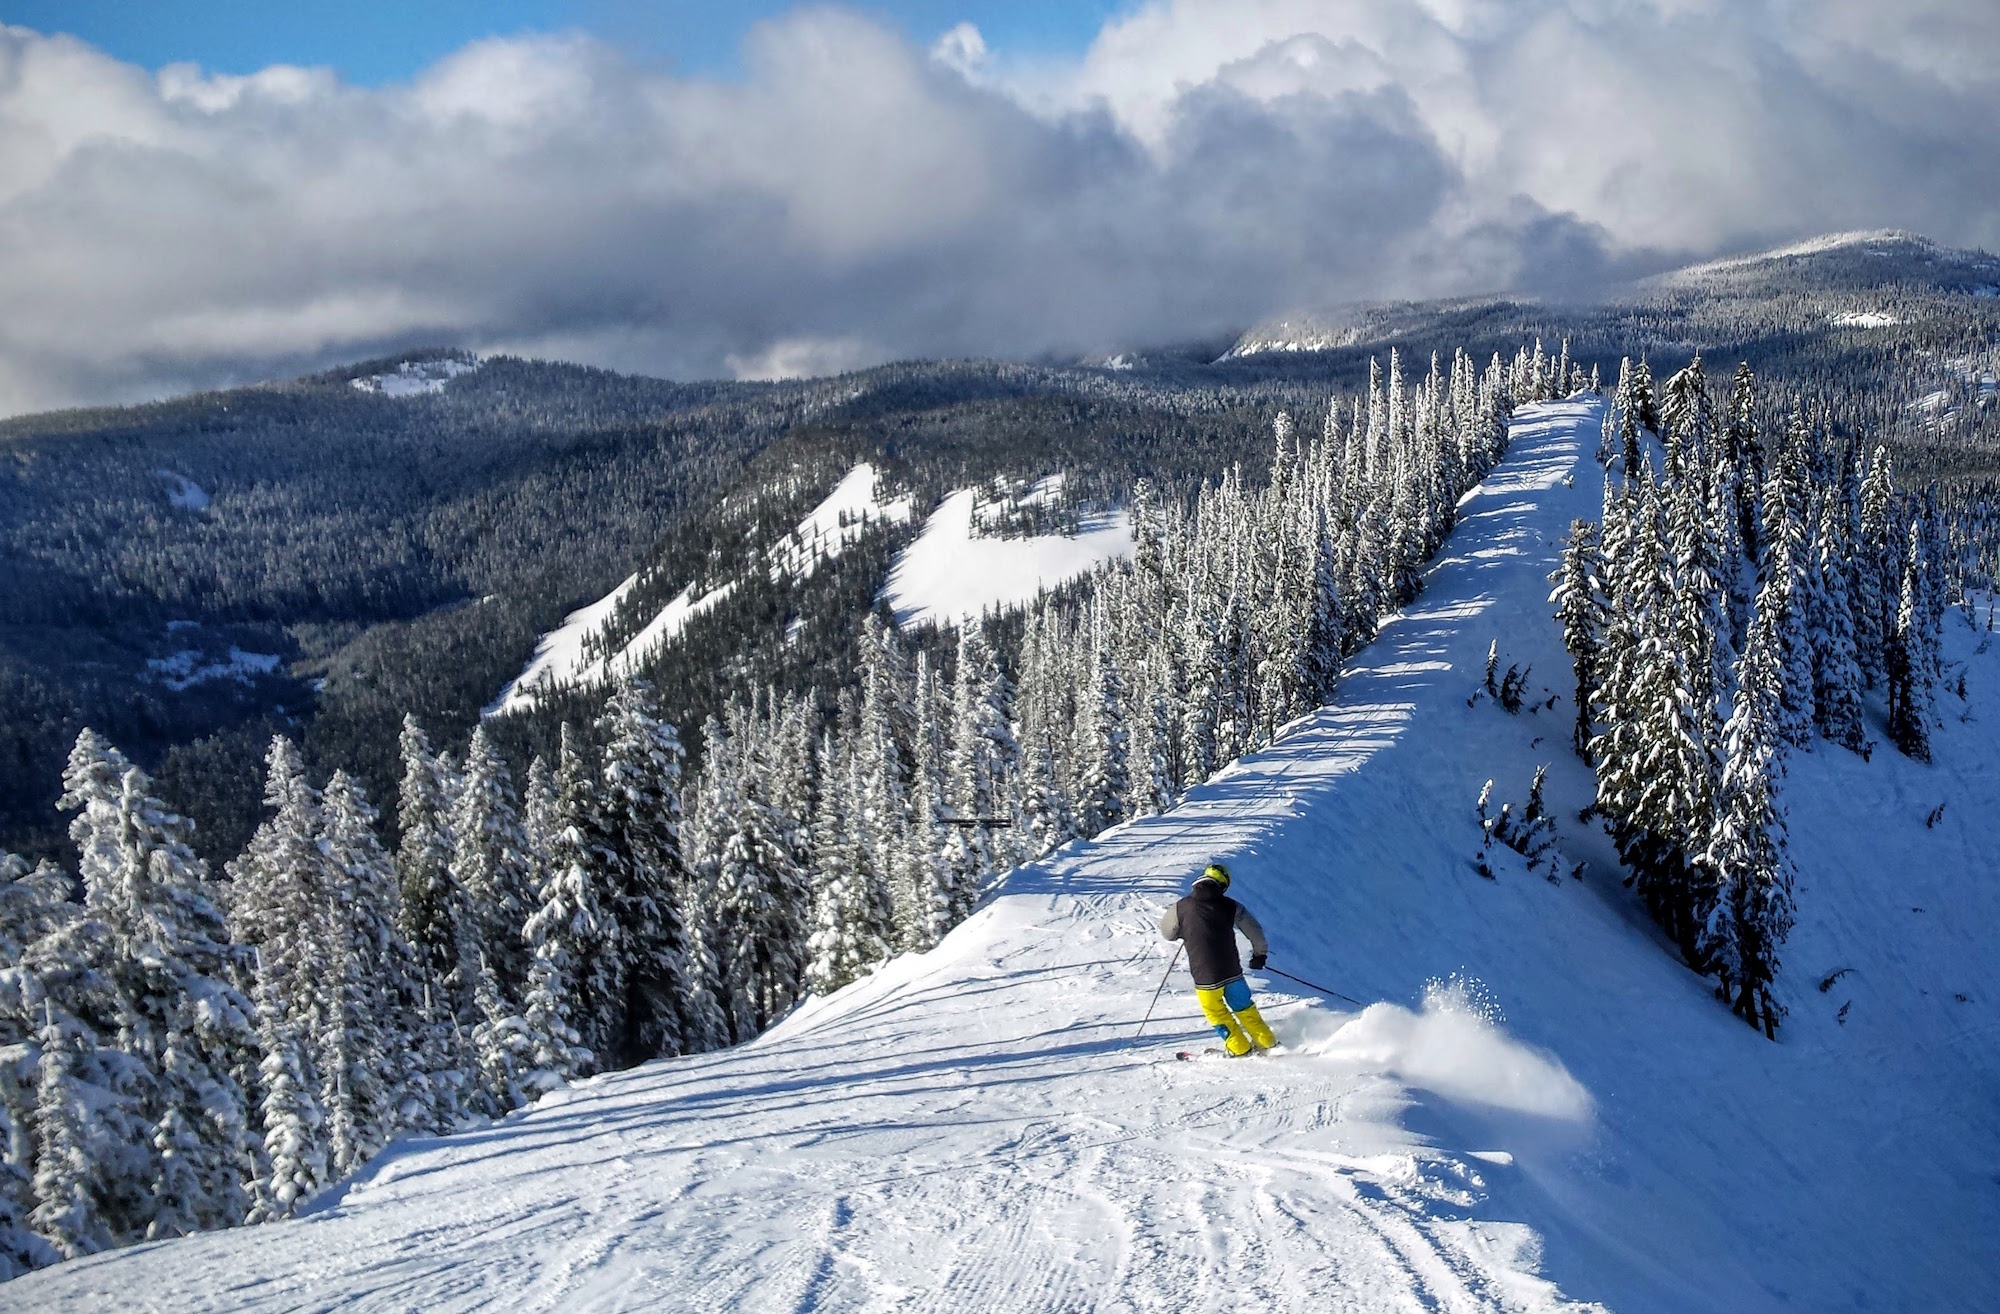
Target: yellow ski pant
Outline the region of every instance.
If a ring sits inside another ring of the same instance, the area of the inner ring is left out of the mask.
[[[1196,996],[1205,1018],[1214,1028],[1229,1053],[1239,1056],[1248,1053],[1254,1043],[1257,1048],[1268,1049],[1276,1044],[1275,1037],[1254,1004],[1249,988],[1241,978],[1217,986],[1196,988]]]

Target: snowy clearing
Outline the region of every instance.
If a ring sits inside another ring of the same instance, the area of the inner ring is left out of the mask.
[[[851,469],[821,503],[771,552],[773,579],[785,573],[801,578],[810,577],[821,560],[835,557],[870,524],[906,523],[912,515],[912,502],[907,496],[883,502],[878,495],[878,474],[872,464],[863,461]]]
[[[481,714],[490,717],[526,709],[545,691],[559,687],[596,684],[638,669],[696,617],[729,597],[737,583],[729,580],[697,598],[691,583],[683,588],[632,638],[607,659],[592,662],[586,656],[585,640],[601,633],[640,578],[635,572],[602,598],[569,614],[560,627],[543,635],[525,668]],[[849,471],[829,494],[772,553],[774,579],[784,572],[809,577],[820,561],[836,556],[870,524],[908,521],[911,505],[908,497],[882,502],[877,495],[877,475],[872,465],[863,462]]]
[[[153,472],[168,485],[167,495],[170,505],[178,509],[193,511],[205,511],[212,505],[212,496],[192,479],[171,470],[160,469]]]
[[[636,671],[661,647],[682,631],[688,622],[727,598],[735,589],[733,580],[698,598],[693,597],[693,585],[685,586],[607,665],[607,672],[615,675]]]
[[[1019,871],[939,947],[805,1006],[750,1046],[592,1079],[485,1130],[399,1144],[296,1222],[198,1236],[63,1264],[7,1286],[20,1308],[461,1310],[1540,1310],[1717,1311],[1989,1308],[1994,1236],[2000,1235],[1999,1029],[2000,893],[1986,830],[2000,770],[1988,720],[2000,716],[2000,651],[1951,613],[1947,660],[1967,669],[1972,705],[1945,697],[1934,768],[1878,748],[1871,763],[1826,744],[1794,758],[1785,789],[1800,866],[1799,917],[1779,988],[1792,1013],[1776,1045],[1730,1016],[1669,953],[1609,864],[1607,842],[1569,823],[1561,840],[1587,878],[1547,881],[1497,849],[1494,881],[1471,871],[1480,782],[1517,801],[1544,762],[1551,808],[1568,820],[1589,796],[1589,774],[1568,751],[1567,670],[1545,598],[1562,531],[1597,508],[1598,404],[1581,400],[1523,409],[1509,458],[1473,493],[1422,594],[1348,668],[1338,700],[1192,793],[1176,812],[1127,824]],[[1360,1009],[1252,974],[1285,1056],[1180,1064],[1172,1051],[1209,1041],[1178,969],[1141,1044],[1133,1036],[1170,958],[1152,920],[1204,861],[1220,857],[1272,935],[1272,965],[1368,1002]],[[1543,713],[1467,704],[1494,639],[1558,701]]]
[[[1831,321],[1834,325],[1864,328],[1880,328],[1898,325],[1903,321],[1897,316],[1888,312],[1876,311],[1838,313],[1831,317]]]
[[[280,655],[246,651],[232,644],[225,658],[211,661],[203,651],[191,649],[181,650],[163,658],[149,659],[146,664],[151,678],[177,692],[205,683],[225,679],[247,684],[259,676],[273,674],[283,662]]]
[[[569,613],[560,627],[542,636],[526,667],[485,710],[483,716],[501,715],[531,706],[542,691],[581,682],[588,674],[583,641],[598,631],[638,581],[636,572],[599,600]]]
[[[931,621],[947,624],[1025,603],[1109,559],[1130,557],[1134,545],[1129,515],[1121,510],[1088,518],[1080,534],[1004,538],[974,535],[976,490],[962,489],[950,494],[927,521],[919,537],[897,556],[882,595],[894,610],[899,626]],[[1035,488],[1045,500],[1055,493],[1046,480]]]
[[[375,393],[392,399],[440,394],[450,381],[479,369],[479,361],[453,358],[415,362],[403,362],[392,371],[350,380],[350,386],[361,391]]]

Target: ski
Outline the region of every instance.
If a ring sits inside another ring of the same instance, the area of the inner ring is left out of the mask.
[[[1208,1047],[1198,1050],[1186,1050],[1176,1051],[1176,1060],[1185,1061],[1220,1059],[1235,1059],[1274,1055],[1283,1052],[1282,1047],[1262,1050],[1253,1049],[1241,1055],[1235,1055],[1219,1047]]]

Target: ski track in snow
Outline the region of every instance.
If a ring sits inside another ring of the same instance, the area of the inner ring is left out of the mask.
[[[591,1079],[483,1131],[402,1143],[294,1223],[216,1233],[66,1264],[7,1285],[9,1302],[39,1310],[134,1309],[1291,1311],[1712,1310],[1975,1307],[1994,1232],[1991,1006],[1949,1016],[1968,1038],[1898,1072],[1890,1061],[1893,984],[1871,970],[1862,987],[1882,1015],[1836,1031],[1807,975],[1842,932],[1814,922],[1810,888],[1787,963],[1798,1041],[1773,1047],[1714,1005],[1605,873],[1552,885],[1500,850],[1491,882],[1470,871],[1479,782],[1497,776],[1496,801],[1523,797],[1534,764],[1550,760],[1549,800],[1573,818],[1589,778],[1567,755],[1568,705],[1532,715],[1466,706],[1491,639],[1556,688],[1568,684],[1544,601],[1561,530],[1597,505],[1595,402],[1523,408],[1509,459],[1473,494],[1426,590],[1349,668],[1338,700],[1195,792],[1174,814],[1133,822],[1022,870],[939,947],[802,1008],[752,1045]],[[1289,1054],[1237,1062],[1174,1063],[1173,1050],[1208,1040],[1178,968],[1141,1044],[1133,1036],[1167,961],[1155,915],[1210,857],[1222,857],[1273,936],[1273,964],[1374,1003],[1362,1013],[1272,978],[1259,997]],[[1495,987],[1504,1025],[1449,1007],[1449,990],[1413,1012],[1427,978],[1461,969]],[[1825,748],[1794,769],[1897,783]],[[1948,933],[1992,963],[1993,918]],[[1863,1060],[1909,1089],[1869,1090],[1851,1072]],[[1598,864],[1604,847],[1571,826],[1563,843]],[[1924,1108],[1944,1121],[1924,1134],[1902,1122]]]

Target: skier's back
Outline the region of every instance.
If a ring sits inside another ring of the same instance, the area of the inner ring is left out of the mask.
[[[1189,894],[1167,909],[1158,923],[1163,938],[1183,941],[1201,1009],[1231,1055],[1245,1055],[1253,1048],[1270,1049],[1277,1041],[1259,1013],[1245,979],[1235,936],[1240,929],[1252,945],[1251,970],[1262,970],[1268,956],[1268,943],[1260,924],[1248,910],[1227,894],[1231,874],[1219,863],[1211,863],[1194,883]]]

